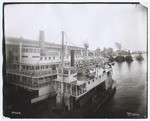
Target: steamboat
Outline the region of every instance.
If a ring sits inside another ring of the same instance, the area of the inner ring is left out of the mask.
[[[94,58],[90,60],[87,58],[84,59],[84,64],[82,63],[79,67],[75,67],[74,62],[74,50],[71,50],[71,65],[69,66],[65,66],[64,63],[64,57],[63,55],[64,51],[63,38],[62,40],[62,61],[61,65],[57,68],[57,78],[53,80],[53,88],[56,93],[57,93],[56,98],[56,105],[52,108],[53,112],[59,113],[64,116],[72,115],[75,111],[80,113],[76,115],[84,114],[83,113],[91,111],[96,111],[96,108],[98,108],[112,95],[113,95],[116,90],[116,83],[117,82],[112,79],[113,72],[112,67],[111,65],[106,63],[102,63],[102,60],[99,58]]]

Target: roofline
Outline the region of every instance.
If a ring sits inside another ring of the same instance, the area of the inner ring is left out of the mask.
[[[5,37],[5,41],[13,41],[10,39],[15,39],[15,42],[22,42],[26,45],[28,42],[31,42],[31,44],[34,44],[36,45],[40,42],[36,40],[32,40],[20,37]],[[60,46],[61,44],[52,43],[48,42],[45,41],[45,45],[47,45],[46,47],[47,49],[50,45],[54,46]],[[74,48],[79,48],[85,50],[85,48],[84,47],[74,46],[69,46],[71,45],[67,46],[72,48],[73,47]],[[21,40],[22,40],[23,41],[21,41]],[[34,43],[32,43],[32,42],[33,42]],[[58,47],[58,48],[59,48],[60,47]],[[75,50],[76,50],[77,49],[75,49]]]

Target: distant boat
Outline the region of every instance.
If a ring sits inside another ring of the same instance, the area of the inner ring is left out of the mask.
[[[128,62],[132,62],[133,60],[129,49],[128,52],[125,58],[125,61]]]
[[[140,51],[136,57],[137,60],[140,61],[144,60],[144,59],[141,52]]]
[[[120,55],[116,57],[115,60],[117,62],[121,62],[125,61],[125,60],[124,56]]]
[[[132,62],[133,61],[132,56],[126,56],[125,59],[126,62]]]

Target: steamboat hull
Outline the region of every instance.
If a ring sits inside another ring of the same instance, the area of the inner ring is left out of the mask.
[[[103,98],[104,97],[102,100],[102,96],[98,96],[98,99],[94,102],[93,100],[92,104],[93,103],[90,109],[91,111],[92,109],[92,113],[96,112],[98,108],[99,109],[102,105],[102,104],[107,103],[105,102],[109,101],[110,97],[111,99],[112,97],[115,93],[116,91],[116,87],[112,88],[114,89],[111,88],[107,91],[100,94],[103,94]]]
[[[90,90],[90,91],[83,96],[78,99],[77,102],[77,107],[80,107],[87,103],[87,102],[92,101],[92,99],[96,94],[101,92],[102,91],[106,89],[104,89],[105,85],[105,82],[104,82],[99,85]]]
[[[87,117],[96,111],[101,108],[101,106],[105,103],[115,94],[116,90],[116,86],[112,86],[110,87],[106,90],[104,89],[105,83],[101,83],[101,84],[91,90],[85,95],[75,101],[75,105],[74,108],[68,111],[62,111],[62,110],[57,112],[51,111],[53,112],[52,114],[54,118],[55,116],[61,118],[61,117],[70,118],[74,118],[72,117],[76,118]],[[95,95],[96,97],[94,100]]]
[[[43,101],[48,98],[56,96],[56,93],[50,91],[50,87],[49,85],[47,86],[42,87],[38,89],[34,90],[26,88],[23,88],[23,87],[10,84],[5,84],[5,89],[4,89],[5,91],[3,92],[7,92],[6,97],[11,97],[11,100],[14,102],[20,104],[18,103],[25,104],[33,104]]]
[[[77,108],[82,111],[83,116],[85,113],[86,117],[88,113],[93,113],[103,105],[101,104],[103,104],[109,100],[107,99],[109,99],[115,94],[116,90],[116,85],[114,86],[109,87],[106,91],[104,88],[105,84],[103,81],[103,83],[99,85],[93,89],[91,91],[81,98],[77,100]],[[115,83],[114,81],[113,83]]]

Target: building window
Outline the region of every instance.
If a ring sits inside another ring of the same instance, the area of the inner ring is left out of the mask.
[[[51,60],[51,57],[49,57],[49,60]]]
[[[26,47],[25,51],[28,52],[28,49]]]
[[[55,60],[55,57],[52,58]]]
[[[71,72],[69,73],[74,74],[75,72],[75,70],[71,70]]]
[[[93,81],[94,83],[94,78]]]
[[[23,47],[22,52],[25,52],[25,49]]]
[[[42,57],[40,57],[40,60],[42,60]]]
[[[29,65],[28,69],[31,70],[31,67]]]
[[[36,49],[34,49],[34,53],[36,53]]]
[[[22,58],[28,58],[28,56],[22,56]]]
[[[34,70],[34,66],[32,66],[32,70]]]
[[[18,57],[16,57],[16,61],[18,61]]]
[[[19,69],[19,65],[17,65],[16,68]]]
[[[60,58],[61,60],[61,57]]]
[[[58,71],[59,74],[62,74],[62,70],[60,68]]]
[[[25,68],[24,64],[23,66],[22,66],[24,70]]]
[[[64,70],[64,74],[68,74],[68,70]]]
[[[47,57],[45,57],[45,60],[47,60]]]
[[[39,56],[32,56],[32,58],[39,58]]]
[[[37,53],[40,53],[40,51],[41,50],[37,49]]]
[[[30,48],[29,51],[31,53],[33,53],[33,49]]]

